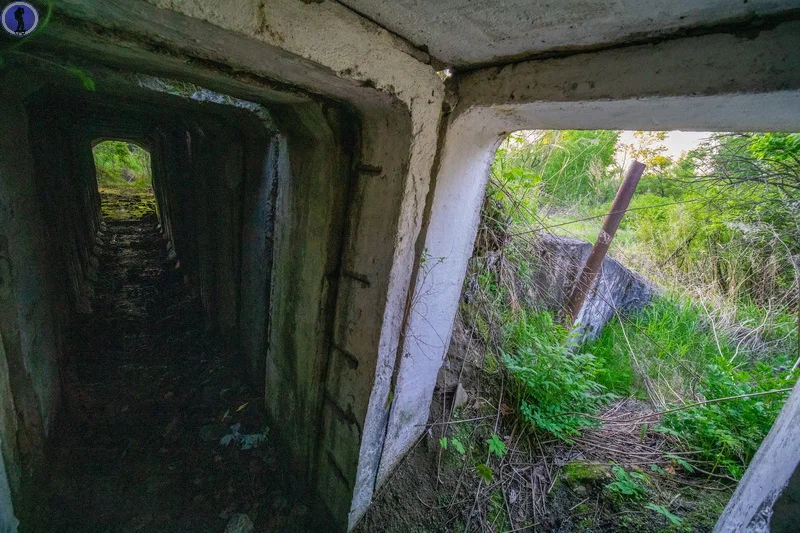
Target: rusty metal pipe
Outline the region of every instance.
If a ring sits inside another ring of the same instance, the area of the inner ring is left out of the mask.
[[[613,202],[610,210],[604,220],[603,226],[584,266],[575,283],[565,306],[566,320],[571,325],[579,314],[585,302],[587,295],[599,273],[610,244],[627,209],[645,168],[644,164],[635,159],[631,164]]]

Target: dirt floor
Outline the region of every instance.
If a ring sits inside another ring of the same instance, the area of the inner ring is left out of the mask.
[[[470,340],[469,333],[459,318],[445,364],[440,372],[426,432],[375,495],[374,502],[356,528],[357,533],[452,532],[508,533],[521,531],[611,533],[710,532],[732,491],[732,486],[702,475],[688,475],[668,457],[672,443],[667,437],[637,425],[618,428],[601,427],[588,430],[570,444],[520,429],[503,384],[502,372],[487,370],[483,350]],[[615,466],[640,475],[639,482],[646,494],[630,498],[608,489],[617,480]],[[624,399],[610,406],[601,416],[635,417],[652,407],[638,400]],[[496,432],[505,442],[508,452],[502,459],[487,452],[487,439]],[[467,393],[464,404],[453,409],[455,394],[459,381]],[[488,482],[478,474],[479,463],[492,468],[492,478]],[[672,512],[675,523],[652,508],[655,504]],[[439,442],[443,437],[449,440],[445,450]],[[455,438],[464,449],[453,446]]]
[[[180,272],[170,260],[158,226],[153,195],[139,192],[103,191],[104,225],[98,276],[92,301],[93,313],[84,317],[73,329],[76,348],[69,362],[65,387],[65,409],[49,442],[48,469],[40,483],[34,522],[23,531],[34,533],[223,532],[231,520],[253,521],[255,531],[326,531],[329,523],[324,512],[312,503],[304,489],[288,490],[295,481],[262,412],[262,394],[248,382],[235,350],[218,341],[204,328],[200,302],[185,286]],[[246,532],[252,529],[246,527],[229,531]]]

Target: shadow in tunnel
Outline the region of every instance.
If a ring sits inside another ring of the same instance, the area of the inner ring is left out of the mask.
[[[100,262],[92,305],[94,312],[83,316],[75,326],[76,348],[64,378],[65,409],[53,433],[47,453],[48,468],[40,487],[32,531],[50,532],[221,531],[228,520],[243,519],[236,514],[243,513],[262,531],[324,531],[324,524],[314,523],[320,515],[302,492],[289,492],[292,480],[265,420],[260,396],[249,383],[236,352],[205,329],[200,300],[184,284],[160,232],[153,193],[149,188],[101,188],[103,230],[100,236]]]
[[[94,242],[88,312],[76,313],[68,332],[71,355],[62,362],[63,407],[47,444],[44,470],[38,478],[32,510],[23,532],[219,532],[230,522],[254,523],[258,531],[325,531],[330,523],[307,489],[296,481],[263,409],[263,392],[253,385],[236,341],[222,335],[204,310],[200,290],[181,266],[152,186],[149,151],[127,141],[106,141],[93,144],[101,217]]]

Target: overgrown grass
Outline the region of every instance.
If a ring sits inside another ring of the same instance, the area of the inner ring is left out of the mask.
[[[787,371],[792,355],[788,353],[757,354],[733,341],[725,330],[716,330],[700,308],[683,299],[668,296],[657,299],[640,313],[621,322],[616,320],[607,326],[599,338],[584,348],[596,356],[605,371],[598,376],[598,382],[617,394],[649,397],[665,409],[704,400],[733,397],[792,387],[798,376]],[[714,468],[737,478],[741,475],[774,421],[787,396],[779,393],[710,403],[670,413],[662,420],[662,429],[681,439]]]
[[[597,380],[602,365],[590,353],[570,354],[567,342],[567,330],[554,322],[551,313],[545,311],[533,312],[522,311],[505,323],[503,359],[512,380],[511,390],[523,419],[534,429],[547,431],[556,437],[570,442],[570,438],[579,434],[581,429],[596,425],[595,419],[591,417],[599,407],[613,398]]]

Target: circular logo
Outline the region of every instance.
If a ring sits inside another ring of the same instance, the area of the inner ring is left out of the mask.
[[[39,13],[33,5],[27,2],[21,1],[16,1],[8,4],[2,11],[2,25],[5,31],[12,36],[21,37],[28,35],[34,31],[38,25],[39,21]]]

